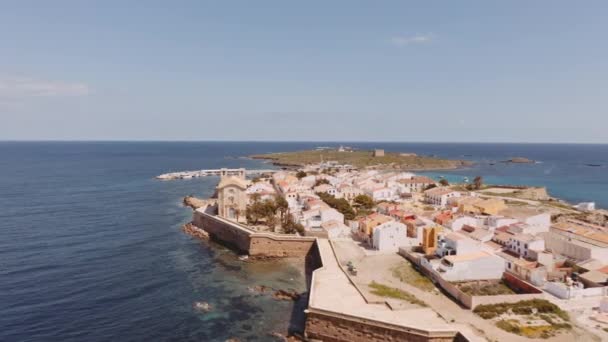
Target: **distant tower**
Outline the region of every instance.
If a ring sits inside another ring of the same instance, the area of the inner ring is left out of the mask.
[[[374,152],[374,157],[381,157],[385,156],[385,153],[383,149],[375,149]]]

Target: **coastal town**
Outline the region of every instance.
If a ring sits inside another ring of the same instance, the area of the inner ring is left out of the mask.
[[[367,152],[365,166],[320,157],[318,162],[307,161],[286,168],[258,171],[240,169],[212,170],[220,178],[214,194],[209,199],[186,198],[184,203],[196,209],[187,231],[193,235],[223,242],[251,260],[301,256],[311,265],[307,297],[306,324],[299,338],[324,341],[521,341],[544,339],[551,341],[569,341],[573,339],[588,341],[608,340],[608,230],[605,210],[596,210],[593,203],[570,204],[549,196],[545,188],[494,184],[485,184],[482,177],[451,184],[446,178],[434,179],[391,164],[369,165],[369,160],[386,157],[383,149]],[[331,153],[352,153],[342,147]],[[456,165],[442,163],[439,168]]]

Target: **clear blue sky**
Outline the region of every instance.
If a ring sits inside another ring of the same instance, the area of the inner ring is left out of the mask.
[[[0,140],[44,139],[79,140],[304,140],[578,142],[608,143],[608,1],[159,1],[0,1]]]

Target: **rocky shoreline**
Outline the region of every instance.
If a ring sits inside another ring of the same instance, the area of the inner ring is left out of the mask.
[[[182,226],[182,231],[187,234],[202,240],[209,240],[209,237],[210,238],[208,233],[202,229],[197,227],[193,224],[190,222],[191,223],[187,223]]]

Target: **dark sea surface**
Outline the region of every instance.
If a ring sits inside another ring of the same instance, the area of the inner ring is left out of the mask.
[[[190,219],[191,211],[181,206],[183,195],[210,196],[217,181],[215,177],[162,182],[153,177],[164,172],[225,167],[268,168],[264,163],[241,158],[254,153],[287,151],[338,145],[333,143],[187,142],[0,142],[0,341],[223,341],[234,336],[244,341],[268,341],[271,331],[287,332],[294,309],[292,303],[274,301],[271,297],[251,292],[249,288],[258,284],[305,290],[302,268],[297,262],[249,263],[239,261],[235,254],[221,246],[198,241],[182,233],[180,227]],[[608,145],[360,143],[344,143],[359,148],[375,148],[476,161],[471,168],[427,173],[455,180],[482,175],[486,182],[548,186],[550,194],[573,202],[594,200],[601,207],[608,208]],[[518,155],[539,161],[534,164],[507,164],[498,162]],[[197,301],[207,301],[213,306],[213,311],[203,314],[192,306]]]

